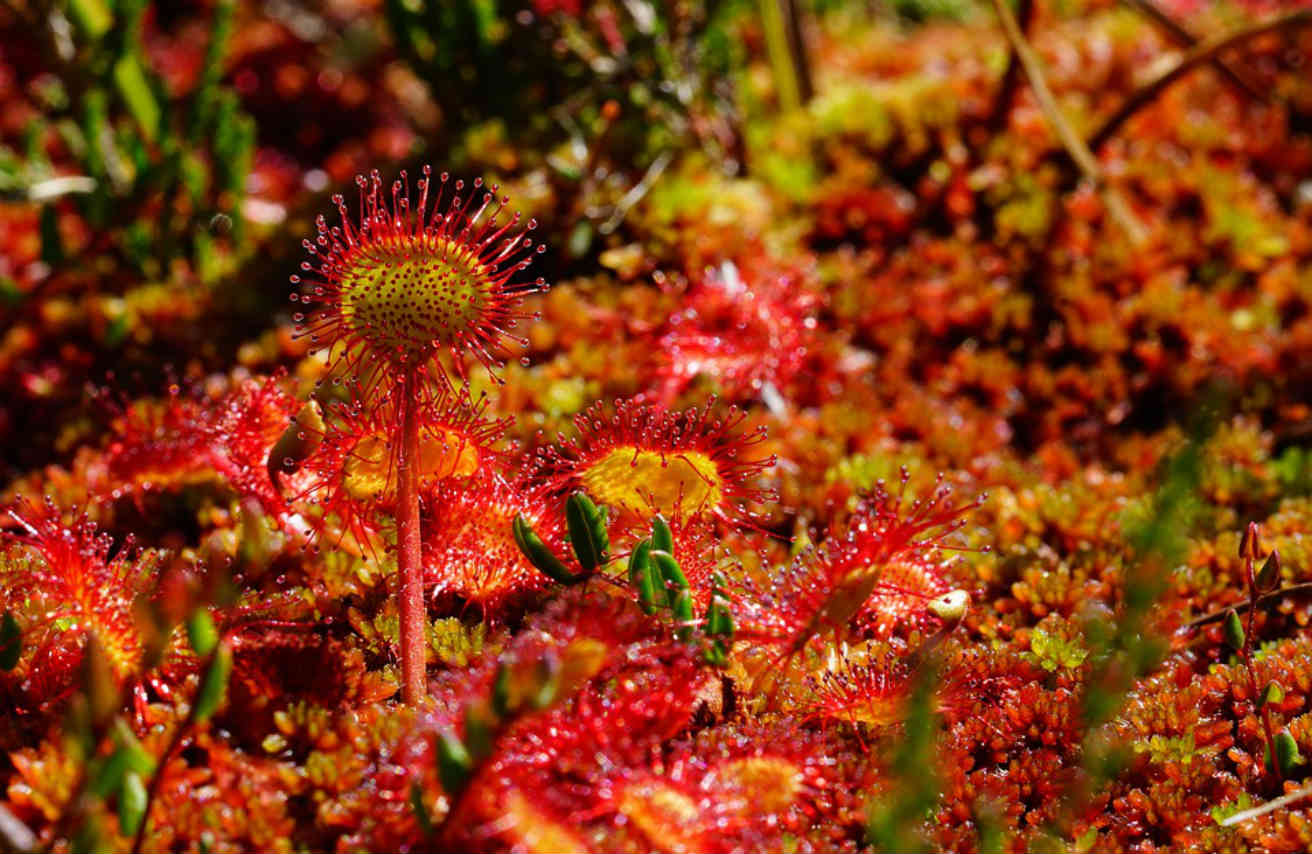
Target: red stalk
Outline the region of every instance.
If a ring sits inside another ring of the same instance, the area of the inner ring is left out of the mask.
[[[402,700],[407,705],[417,705],[427,696],[425,610],[422,594],[421,539],[417,461],[419,457],[419,428],[415,370],[406,375],[402,398],[401,446],[397,464],[398,490],[397,532],[398,563],[397,582],[397,599],[399,612]]]

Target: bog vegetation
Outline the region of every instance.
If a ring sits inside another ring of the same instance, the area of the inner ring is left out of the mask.
[[[130,0],[2,0],[0,26],[0,851],[1295,851],[1312,849],[1312,7],[1290,0],[893,0],[335,0],[215,0],[187,5]]]

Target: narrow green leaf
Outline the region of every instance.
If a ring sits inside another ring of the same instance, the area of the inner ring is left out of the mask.
[[[153,773],[156,766],[154,758],[146,751],[125,720],[121,717],[116,717],[113,724],[113,738],[118,747],[122,749],[128,760],[127,769],[146,777]]]
[[[1236,652],[1243,650],[1245,646],[1246,636],[1239,617],[1235,609],[1231,609],[1226,612],[1223,630],[1225,641]]]
[[[671,604],[672,613],[676,624],[676,637],[681,641],[685,642],[691,639],[693,632],[693,600],[690,590],[686,588],[680,588],[674,591],[674,598]]]
[[[722,640],[717,638],[711,641],[702,651],[703,660],[709,665],[715,667],[723,667],[727,665],[729,660],[729,652],[728,645]]]
[[[69,0],[68,8],[71,16],[80,30],[88,37],[93,40],[98,39],[108,31],[113,23],[112,13],[102,0]]]
[[[125,777],[130,771],[131,760],[128,752],[120,747],[101,762],[96,763],[88,782],[87,790],[94,798],[105,799],[120,788]]]
[[[541,572],[559,583],[570,585],[584,581],[589,576],[585,573],[575,574],[561,561],[554,554],[536,534],[521,514],[512,521],[512,532],[517,545],[528,560]]]
[[[679,565],[672,555],[665,551],[653,550],[650,555],[651,561],[663,580],[668,604],[672,608],[676,607],[681,591],[687,591],[690,585]]]
[[[472,758],[462,741],[449,731],[444,731],[438,737],[436,747],[438,764],[439,778],[445,791],[452,797],[462,791],[472,775],[473,765]]]
[[[468,751],[474,761],[482,761],[492,754],[494,730],[494,722],[490,721],[485,713],[486,707],[480,708],[481,703],[475,703],[466,707],[464,716],[465,728],[465,740]]]
[[[653,614],[661,597],[660,589],[650,559],[651,540],[644,540],[636,545],[630,556],[628,571],[630,583],[638,593],[640,606],[645,614]]]
[[[506,661],[499,661],[494,678],[491,696],[491,707],[494,713],[502,717],[508,714],[510,701],[511,670]]]
[[[603,526],[599,538],[596,522],[599,513],[589,498],[583,492],[577,492],[569,497],[566,503],[566,518],[572,547],[581,567],[590,574],[606,561],[608,542]]]
[[[54,205],[48,205],[42,207],[40,215],[39,228],[41,243],[41,260],[45,263],[52,266],[60,264],[65,258],[65,251],[58,223],[58,213]]]
[[[161,117],[161,111],[147,78],[145,70],[136,54],[125,54],[113,65],[112,74],[115,86],[145,139],[153,143],[158,136]]]
[[[1264,592],[1274,589],[1280,580],[1281,570],[1281,561],[1278,550],[1273,549],[1257,574],[1255,580],[1256,585],[1259,590]]]
[[[212,118],[216,90],[224,72],[223,61],[227,51],[227,43],[231,33],[236,3],[232,0],[219,0],[214,5],[214,10],[209,29],[209,42],[192,103],[188,135],[193,143],[200,140],[207,120]]]
[[[531,701],[533,708],[540,710],[545,709],[555,702],[560,692],[561,662],[554,650],[548,649],[538,661],[537,666],[538,688]]]
[[[124,777],[118,793],[118,814],[120,830],[126,836],[134,835],[144,819],[148,800],[147,791],[141,777],[135,772],[129,771]]]
[[[186,628],[189,642],[193,650],[201,657],[208,656],[218,644],[219,634],[209,610],[203,607],[198,609],[187,619]]]
[[[1301,765],[1303,761],[1299,752],[1297,743],[1287,729],[1283,730],[1275,735],[1275,746],[1276,760],[1282,775],[1289,777],[1297,765]]]
[[[673,554],[674,548],[672,531],[663,516],[658,514],[652,519],[652,535],[651,540],[653,550]]]
[[[1284,697],[1284,693],[1282,687],[1277,683],[1273,681],[1268,683],[1264,691],[1259,704],[1259,708],[1271,704],[1277,704],[1283,701]]]
[[[219,707],[225,696],[228,679],[232,666],[232,651],[226,642],[220,642],[206,671],[203,676],[195,703],[194,716],[197,722],[208,720]]]
[[[409,799],[422,833],[427,836],[432,834],[434,827],[430,813],[424,801],[424,795],[423,788],[417,780],[412,780]]]
[[[712,577],[712,590],[706,613],[705,632],[710,637],[731,639],[734,633],[735,625],[729,605],[729,600],[722,590],[725,583],[722,575],[715,573]]]

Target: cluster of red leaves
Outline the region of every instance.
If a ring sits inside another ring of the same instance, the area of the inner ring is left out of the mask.
[[[817,322],[819,297],[807,287],[808,276],[800,271],[773,269],[762,254],[747,256],[751,266],[741,269],[730,262],[707,271],[677,295],[681,310],[670,316],[667,329],[655,340],[663,359],[656,372],[657,396],[668,403],[678,398],[700,377],[710,378],[726,401],[743,404],[760,398],[772,403],[782,395],[789,400],[798,399],[804,385],[814,390],[824,381],[819,372],[826,368],[819,355],[824,346]]]
[[[15,393],[0,414],[0,439],[40,424],[44,450],[6,452],[4,463],[27,471],[9,490],[88,508],[102,528],[25,505],[0,560],[28,650],[2,691],[40,725],[0,725],[6,805],[56,848],[78,770],[55,729],[90,630],[110,651],[120,681],[140,677],[146,644],[134,603],[227,565],[242,598],[214,612],[236,655],[225,709],[165,765],[145,848],[423,850],[440,839],[458,849],[839,850],[865,845],[866,801],[886,789],[914,665],[938,647],[936,772],[943,788],[925,832],[943,850],[979,848],[988,815],[1012,851],[1046,844],[1049,831],[1085,850],[1302,850],[1309,846],[1306,804],[1222,828],[1216,815],[1281,794],[1263,767],[1260,716],[1217,631],[1188,622],[1243,601],[1233,530],[1256,518],[1285,558],[1287,584],[1309,580],[1309,501],[1287,450],[1306,443],[1311,230],[1305,185],[1312,149],[1297,122],[1310,97],[1296,70],[1312,49],[1308,34],[1273,35],[1228,54],[1288,103],[1252,104],[1201,68],[1146,108],[1098,155],[1152,233],[1144,252],[1126,251],[1088,187],[1067,193],[1054,141],[1025,89],[997,116],[996,31],[948,24],[911,31],[825,24],[812,33],[826,80],[802,127],[758,124],[749,178],[729,183],[698,164],[678,164],[605,240],[617,256],[640,247],[635,269],[696,271],[661,288],[584,273],[539,301],[529,364],[511,363],[488,409],[436,397],[423,406],[425,575],[432,625],[431,712],[417,715],[390,702],[396,618],[390,599],[389,401],[360,410],[324,383],[323,429],[301,413],[323,366],[307,359],[287,377],[199,380],[228,356],[257,367],[301,358],[302,346],[263,309],[264,335],[240,348],[213,334],[235,310],[184,278],[163,292],[70,269],[44,284],[35,211],[3,207],[5,268],[27,302],[0,343],[0,383]],[[286,211],[373,161],[405,158],[432,108],[384,50],[342,71],[294,22],[248,15],[228,74],[262,127],[252,212]],[[1140,682],[1107,730],[1131,751],[1126,767],[1082,801],[1083,701],[1091,665],[1082,620],[1116,615],[1130,562],[1121,521],[1155,485],[1152,471],[1181,441],[1172,414],[1219,376],[1242,384],[1246,413],[1206,443],[1201,514],[1152,627],[1180,633],[1159,672]],[[509,534],[519,513],[562,555],[561,499],[581,486],[610,508],[613,548],[620,560],[659,510],[672,519],[678,556],[703,614],[712,570],[728,571],[739,633],[728,670],[709,668],[663,615],[643,615],[621,581],[560,593],[524,561]],[[1114,108],[1168,45],[1154,30],[1096,2],[1069,21],[1042,3],[1029,30],[1063,104],[1091,121]],[[490,693],[501,662],[590,660],[568,696],[509,725],[463,795],[443,789],[435,742]],[[1258,614],[1259,673],[1287,687],[1272,713],[1310,755],[1308,598],[1294,590]],[[113,361],[151,364],[185,356],[194,391],[132,402],[102,425],[74,418],[83,380]],[[194,656],[174,654],[137,685],[130,725],[152,755],[161,755],[200,682]],[[462,172],[496,171],[538,188],[536,152],[510,152],[484,127],[469,139]],[[0,60],[1,135],[11,145],[31,107],[32,57]],[[196,84],[200,40],[151,25],[149,52],[180,92]],[[987,484],[994,499],[969,511],[987,533],[955,528],[967,513],[929,480],[949,468],[973,497]],[[187,571],[162,574],[120,544],[129,530],[176,554]],[[972,605],[949,637],[931,605],[949,590],[969,591]],[[378,232],[400,241],[396,199],[367,181]],[[811,525],[821,543],[787,564],[782,539]],[[71,248],[88,240],[86,221],[68,204],[57,219]],[[549,186],[534,197],[546,228],[563,233],[566,223]],[[906,499],[877,491],[903,461],[915,463]],[[331,256],[354,237],[323,225],[317,251]],[[294,265],[280,233],[266,243],[278,275]],[[592,4],[543,1],[539,15],[581,16]],[[366,20],[349,2],[323,11],[324,21]],[[127,352],[118,352],[121,294],[131,308]],[[787,659],[781,697],[760,674]],[[70,465],[41,468],[54,451],[81,445]],[[708,383],[742,410],[703,405]],[[761,33],[748,21],[742,42],[760,58]],[[975,551],[951,563],[939,552],[954,541]],[[806,187],[788,183],[792,165],[813,171]],[[770,104],[764,74],[742,83]]]
[[[23,627],[30,649],[16,671],[3,677],[4,690],[15,710],[42,708],[62,700],[71,690],[89,638],[93,636],[102,648],[113,679],[120,684],[140,675],[143,645],[133,612],[138,598],[151,591],[150,563],[139,563],[132,541],[117,543],[112,535],[101,531],[85,516],[66,527],[54,505],[24,503],[8,510],[8,516],[18,527],[18,534],[4,536],[2,566],[7,608],[19,610],[25,618]]]

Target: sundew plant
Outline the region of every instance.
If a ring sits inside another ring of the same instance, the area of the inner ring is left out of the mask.
[[[1290,852],[1312,850],[1312,10],[1303,0],[898,0],[339,0],[326,4],[264,0],[0,0],[0,852]]]

